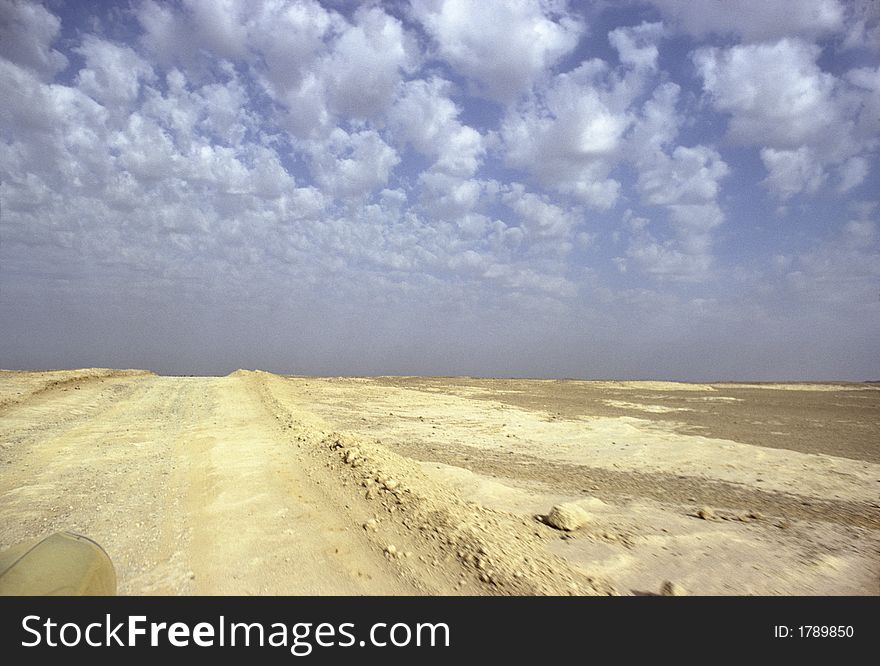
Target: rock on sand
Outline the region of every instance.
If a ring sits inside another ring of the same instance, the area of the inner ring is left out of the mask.
[[[554,506],[545,518],[545,522],[549,525],[557,529],[565,531],[573,531],[578,529],[590,521],[590,515],[585,511],[575,504],[569,503]]]

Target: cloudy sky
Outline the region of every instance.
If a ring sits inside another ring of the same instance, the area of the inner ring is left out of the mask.
[[[615,2],[415,0],[398,2],[209,0],[105,2],[0,0],[0,367],[142,366],[164,373],[225,373],[241,366],[301,374],[445,374],[692,379],[880,379],[880,4],[871,0],[636,0]]]

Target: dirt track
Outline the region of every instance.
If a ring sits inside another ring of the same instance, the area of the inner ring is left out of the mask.
[[[3,429],[6,465],[2,475],[4,544],[47,530],[71,528],[94,537],[110,552],[118,570],[123,593],[359,594],[416,592],[420,589],[390,572],[381,553],[370,547],[343,506],[327,505],[331,498],[300,462],[255,392],[246,389],[244,377],[188,378],[147,376],[134,379],[91,380],[50,395],[46,393],[3,415]]]
[[[693,434],[706,414],[687,425],[687,414],[703,404],[685,400],[709,395],[632,387],[626,390],[597,386],[591,404],[574,384],[557,386],[557,399],[540,383],[508,385],[445,380],[283,378],[265,373],[238,372],[226,377],[172,377],[104,371],[70,371],[66,373],[0,373],[0,548],[56,530],[72,529],[100,541],[116,564],[121,594],[574,594],[655,592],[664,579],[675,579],[693,593],[826,594],[878,594],[879,464],[862,431],[878,434],[875,412],[880,391],[835,392],[833,398],[866,408],[867,427],[854,422],[851,411],[840,416],[855,442],[850,459]],[[564,535],[534,519],[558,500],[579,502],[595,519],[588,529]],[[728,397],[757,400],[766,392],[783,401],[783,390],[751,388]],[[705,503],[716,508],[717,521],[695,519],[692,512]],[[561,396],[576,397],[579,406],[566,412]],[[539,396],[541,404],[523,404],[528,396]],[[759,441],[754,422],[747,440]],[[677,421],[657,422],[670,413]]]

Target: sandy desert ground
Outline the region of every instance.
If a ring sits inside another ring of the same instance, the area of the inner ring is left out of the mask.
[[[880,387],[869,384],[702,384],[439,378],[306,378],[240,370],[226,377],[166,377],[145,372],[92,369],[45,372],[0,371],[0,548],[66,528],[90,536],[105,547],[115,564],[122,594],[656,594],[664,587],[691,594],[880,595]],[[570,532],[551,527],[545,516],[558,504],[577,514],[584,525]]]

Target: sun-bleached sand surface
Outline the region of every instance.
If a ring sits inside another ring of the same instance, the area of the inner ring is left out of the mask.
[[[242,370],[225,377],[162,377],[143,371],[86,370],[0,373],[0,548],[62,529],[78,531],[98,540],[112,556],[123,594],[658,594],[667,582],[689,594],[880,594],[880,389],[870,384],[754,384],[392,377],[362,378],[308,378]],[[576,516],[576,526],[552,526],[557,515]]]

